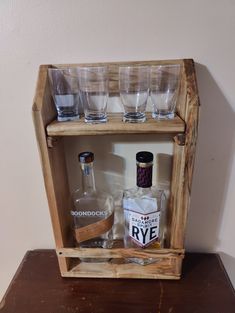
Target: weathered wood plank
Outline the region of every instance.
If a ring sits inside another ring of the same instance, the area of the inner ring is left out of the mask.
[[[174,155],[173,161],[172,176],[171,189],[170,204],[169,208],[170,212],[170,228],[169,226],[170,234],[170,247],[175,248],[183,247],[184,234],[188,205],[187,199],[184,195],[185,177],[184,178],[185,172],[185,147],[184,142],[180,143],[177,136],[175,139],[173,155]]]
[[[177,116],[172,120],[167,120],[157,121],[152,118],[149,113],[147,116],[147,121],[144,123],[124,123],[122,120],[122,113],[113,113],[108,115],[108,123],[94,124],[89,124],[84,122],[84,118],[78,121],[74,121],[62,122],[54,121],[47,126],[47,134],[50,136],[67,136],[90,135],[95,135],[118,134],[133,134],[140,133],[144,134],[155,133],[173,133],[184,132],[185,128],[184,122],[181,118]]]
[[[67,64],[57,64],[49,65],[58,68],[70,67],[87,66],[106,66],[108,67],[109,77],[109,93],[111,96],[114,95],[118,95],[119,93],[119,67],[122,66],[137,66],[141,65],[141,66],[145,65],[146,66],[167,65],[176,64],[181,64],[183,68],[184,63],[182,59],[178,59],[174,60],[163,60],[157,61],[159,60],[141,61],[136,61],[114,62],[109,62],[89,63]]]
[[[143,258],[166,258],[174,256],[179,256],[184,254],[184,249],[146,249],[124,248],[114,248],[110,249],[96,248],[90,249],[92,248],[62,248],[57,250],[57,255],[60,256],[71,257],[75,258],[79,257],[86,258],[84,257],[97,258],[126,258],[130,257]]]
[[[199,107],[199,100],[196,81],[194,65],[193,60],[184,60],[185,81],[186,89],[185,107],[181,117],[184,118],[186,126],[185,135],[183,141],[185,142],[180,142],[183,136],[176,137],[176,141],[174,147],[174,154],[172,178],[170,205],[170,247],[177,249],[183,248],[184,245],[185,231],[186,226],[188,209],[190,204],[191,188],[196,148],[198,129]]]
[[[182,257],[169,257],[160,259],[159,262],[145,266],[140,265],[132,263],[120,263],[116,264],[111,262],[91,263],[81,262],[71,270],[67,272],[62,273],[62,276],[67,277],[87,277],[110,278],[124,278],[147,279],[179,279],[181,270]]]
[[[66,169],[63,151],[63,145],[62,141],[59,141],[54,149],[49,149],[47,145],[47,138],[45,128],[48,123],[55,118],[56,113],[53,105],[51,102],[47,74],[47,66],[41,66],[40,68],[33,108],[33,117],[37,141],[41,162],[47,196],[56,245],[58,248],[66,246],[71,240],[69,233],[70,225],[68,214],[68,211],[64,209],[68,207],[69,191],[68,186]],[[68,270],[68,261],[64,258],[60,258],[59,261],[61,270]]]

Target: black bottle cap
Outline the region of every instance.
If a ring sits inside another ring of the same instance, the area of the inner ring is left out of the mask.
[[[82,163],[89,163],[93,162],[94,158],[94,154],[91,152],[85,151],[87,152],[83,152],[78,155],[79,162]]]
[[[136,156],[136,161],[140,163],[149,163],[153,161],[153,154],[150,152],[145,151],[141,151],[137,153]]]

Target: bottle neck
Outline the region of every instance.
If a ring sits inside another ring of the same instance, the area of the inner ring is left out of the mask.
[[[148,189],[150,189],[152,185],[152,163],[137,163],[137,183],[136,183],[139,188]]]
[[[82,177],[82,185],[84,194],[90,194],[95,192],[96,190],[94,176],[93,166],[93,162],[89,163],[81,163]]]

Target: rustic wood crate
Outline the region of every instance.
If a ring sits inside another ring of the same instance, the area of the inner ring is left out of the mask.
[[[54,65],[41,65],[40,67],[33,107],[33,116],[45,183],[55,240],[61,275],[65,277],[95,277],[128,278],[175,279],[180,279],[182,262],[184,255],[184,241],[187,212],[189,206],[198,127],[199,101],[193,59],[181,59],[179,60],[130,62],[85,64],[81,65],[108,65],[110,81],[109,86],[111,96],[118,94],[118,66],[123,65],[137,65],[182,64],[182,76],[179,96],[177,102],[177,116],[172,120],[156,121],[149,117],[145,123],[135,124],[122,122],[122,114],[114,113],[109,115],[109,122],[102,124],[88,125],[82,120],[74,122],[56,122],[56,113],[50,92],[47,70],[49,67],[76,66],[80,64]],[[63,142],[63,136],[75,136],[121,134],[156,134],[161,133],[171,135],[174,143],[172,176],[170,197],[168,210],[167,239],[166,249],[142,249],[124,248],[117,245],[111,249],[93,248],[85,249],[75,248],[73,244],[70,215],[71,205],[67,171],[65,161],[65,154]],[[125,262],[126,257],[139,257],[144,258],[153,257],[158,258],[159,262],[146,266]],[[85,263],[79,261],[79,257],[106,258],[111,258],[112,262],[96,263]]]

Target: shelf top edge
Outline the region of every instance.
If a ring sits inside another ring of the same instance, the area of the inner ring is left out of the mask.
[[[189,61],[189,60],[193,62],[193,59],[191,58],[187,58],[183,59],[175,59],[155,60],[140,60],[124,61],[126,60],[120,61],[109,61],[89,62],[69,63],[48,64],[43,64],[40,66],[53,67],[62,67],[69,66],[74,67],[72,66],[87,65],[108,65],[112,66],[112,65],[131,64],[150,64],[148,65],[155,64],[181,64],[183,65],[185,61]]]
[[[109,115],[109,119],[107,123],[95,124],[89,124],[84,122],[84,118],[77,121],[59,122],[55,120],[47,126],[47,134],[50,136],[68,136],[91,135],[100,135],[131,134],[154,134],[181,133],[185,131],[185,124],[183,120],[178,116],[171,120],[167,120],[157,121],[150,117],[148,113],[147,117],[147,121],[143,123],[124,123],[122,120],[122,113],[113,113]]]

